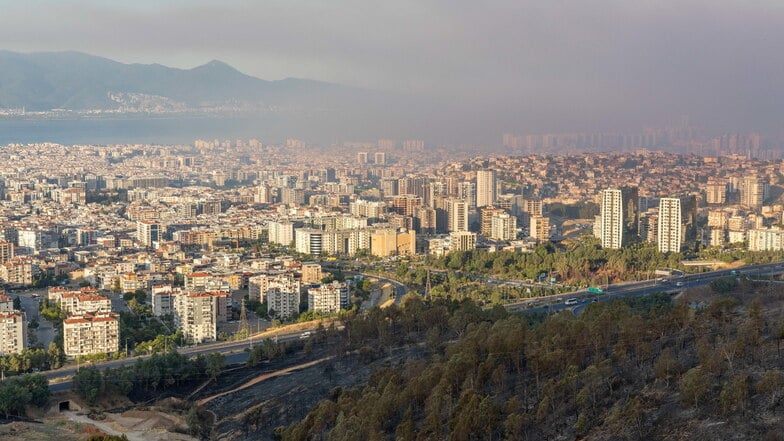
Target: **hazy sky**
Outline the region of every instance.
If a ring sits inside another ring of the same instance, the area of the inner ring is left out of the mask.
[[[688,112],[705,124],[743,128],[779,126],[784,121],[782,81],[784,77],[784,1],[646,0],[483,0],[390,0],[258,0],[254,1],[154,0],[0,0],[0,48],[18,51],[78,50],[126,62],[154,63],[189,68],[217,58],[247,73],[265,79],[300,77],[438,97],[449,107],[483,109],[514,124],[516,120],[535,121],[542,129],[567,125],[592,127],[663,122]]]

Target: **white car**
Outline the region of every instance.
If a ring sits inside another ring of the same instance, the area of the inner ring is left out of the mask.
[[[572,299],[568,299],[565,301],[565,305],[575,305],[579,303],[579,300],[575,298],[570,298]]]

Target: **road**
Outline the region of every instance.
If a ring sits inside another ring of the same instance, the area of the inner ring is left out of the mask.
[[[572,310],[575,314],[579,314],[591,303],[595,301],[607,301],[621,298],[647,295],[659,292],[676,292],[692,287],[706,285],[719,278],[733,276],[732,270],[720,270],[671,278],[665,284],[655,280],[610,285],[599,295],[592,294],[583,289],[542,299],[533,299],[512,304],[505,305],[508,310],[530,313],[553,312],[568,309]],[[740,272],[736,276],[768,276],[784,273],[784,263],[770,263],[740,267],[733,269]],[[569,299],[577,299],[577,304],[568,305],[564,302]]]
[[[249,355],[248,349],[253,345],[259,343],[265,339],[272,338],[279,342],[297,341],[307,329],[277,334],[273,337],[266,332],[255,334],[247,339],[230,342],[218,342],[205,344],[193,347],[184,347],[177,350],[180,354],[191,356],[204,355],[217,352],[225,354],[227,364],[236,364],[245,362]],[[50,382],[49,388],[51,393],[71,389],[73,385],[72,378],[81,365],[71,365],[55,370],[41,372]],[[89,364],[101,369],[114,368],[136,364],[137,360],[150,358],[150,355],[146,355]],[[316,329],[317,325],[313,324],[311,331]]]

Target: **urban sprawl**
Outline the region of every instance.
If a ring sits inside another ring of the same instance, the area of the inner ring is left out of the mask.
[[[245,315],[245,301],[265,304],[271,318],[288,322],[303,313],[334,314],[351,306],[356,280],[331,280],[324,267],[335,260],[367,258],[390,261],[469,250],[533,252],[541,242],[561,242],[593,234],[604,248],[620,248],[635,242],[652,242],[663,253],[676,253],[695,247],[736,247],[751,250],[781,250],[784,236],[780,192],[784,162],[736,154],[701,156],[639,149],[612,153],[498,155],[461,159],[418,140],[352,143],[320,148],[292,138],[281,145],[268,145],[258,140],[198,141],[189,146],[123,145],[101,146],[42,144],[5,146],[0,161],[0,276],[6,292],[0,295],[0,355],[19,353],[34,342],[48,344],[44,337],[29,338],[36,330],[13,297],[21,290],[40,288],[47,291],[37,300],[62,310],[62,351],[70,357],[122,352],[119,316],[137,298],[122,295],[135,292],[151,305],[151,315],[169,320],[188,344],[213,341],[237,331],[237,318]]]

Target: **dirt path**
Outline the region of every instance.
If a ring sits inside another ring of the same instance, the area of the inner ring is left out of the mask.
[[[62,412],[67,416],[69,420],[79,423],[87,424],[97,428],[109,435],[119,436],[124,435],[131,441],[144,441],[147,439],[141,433],[125,432],[116,429],[112,423],[92,420],[85,415],[79,415],[74,412]]]
[[[196,405],[201,406],[217,398],[245,389],[268,379],[288,374],[292,372],[310,367],[331,359],[335,357],[329,356],[303,364],[292,366],[288,368],[269,373],[263,374],[235,388],[197,401]]]
[[[105,413],[106,419],[99,421],[94,420],[85,415],[81,415],[74,412],[62,412],[71,421],[92,426],[110,435],[120,436],[125,435],[129,441],[156,441],[195,440],[195,438],[184,434],[170,432],[166,429],[173,427],[171,417],[161,416],[156,412],[144,411],[131,411],[121,414]],[[165,422],[161,426],[161,421]]]

